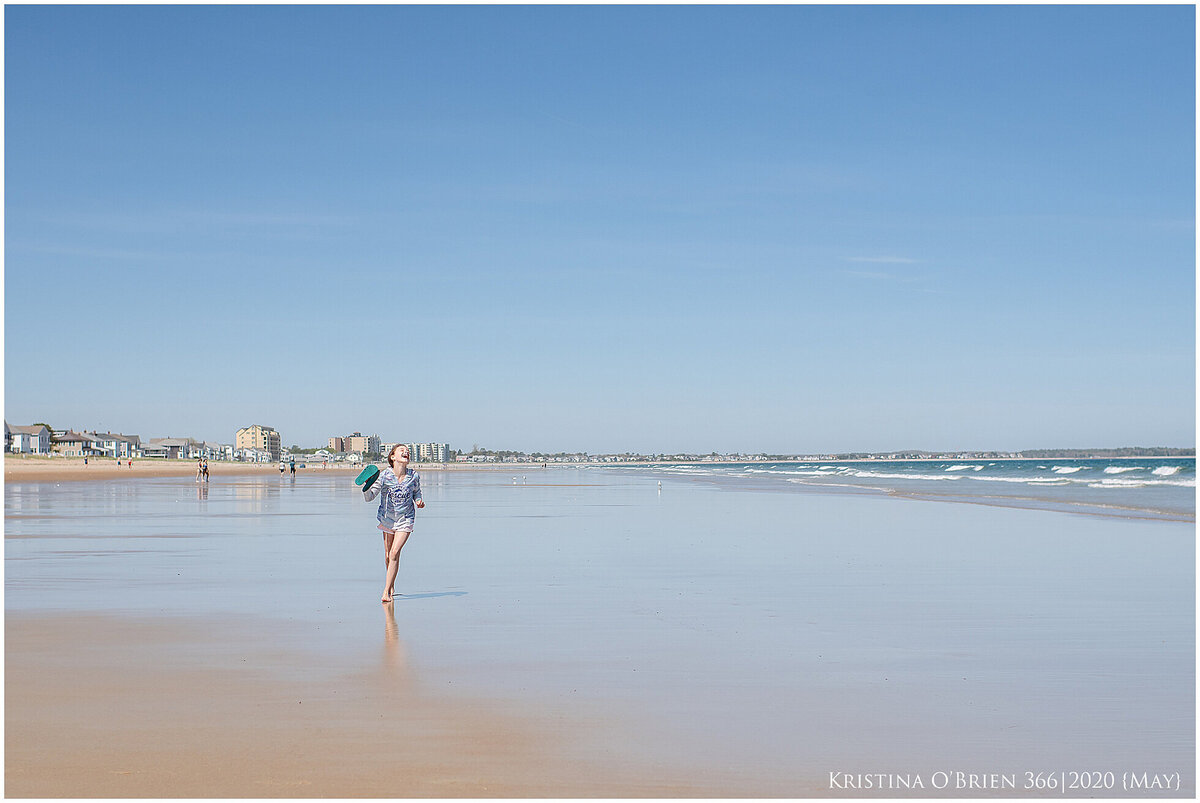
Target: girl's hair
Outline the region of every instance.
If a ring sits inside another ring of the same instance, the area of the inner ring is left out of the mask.
[[[389,466],[394,467],[393,455],[398,451],[402,450],[405,457],[408,457],[408,448],[403,444],[396,444],[389,452],[387,459]]]

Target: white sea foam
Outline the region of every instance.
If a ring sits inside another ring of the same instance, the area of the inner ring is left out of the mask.
[[[985,467],[981,465],[956,465],[945,468],[945,472],[950,472],[968,470],[972,470],[977,471],[981,470]]]
[[[777,475],[800,476],[832,476],[849,471],[849,469],[843,468],[831,471],[815,470],[799,470],[805,467],[801,467],[793,470],[775,469],[747,469],[747,473],[756,473]]]
[[[1153,474],[1161,476],[1169,476],[1177,473],[1181,470],[1182,466],[1162,466],[1153,470]]]
[[[860,470],[852,473],[852,476],[862,478],[910,479],[913,480],[956,480],[960,477],[954,476],[934,475],[924,474],[894,473],[886,473]]]
[[[1118,474],[1136,471],[1145,470],[1146,467],[1123,467],[1112,466],[1106,467],[1103,471],[1107,474]]]
[[[1152,486],[1196,487],[1195,480],[1155,480],[1147,479],[1143,480],[1118,478],[1106,478],[1097,483],[1092,483],[1087,486],[1093,488],[1138,488]]]
[[[1063,477],[1006,477],[984,476],[968,477],[972,480],[994,482],[1001,482],[1021,484],[1026,484],[1033,483],[1046,484],[1050,483],[1064,485],[1071,484],[1073,480]]]
[[[1051,469],[1056,473],[1063,474],[1071,474],[1082,470],[1087,467],[1079,466],[1056,466]]]

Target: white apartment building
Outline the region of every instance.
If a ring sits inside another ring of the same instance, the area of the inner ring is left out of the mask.
[[[412,462],[439,463],[449,462],[449,445],[444,443],[407,443]]]

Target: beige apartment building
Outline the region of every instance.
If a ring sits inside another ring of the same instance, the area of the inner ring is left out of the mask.
[[[345,436],[344,439],[345,451],[350,452],[356,452],[364,454],[378,454],[380,451],[380,439],[378,435],[373,435],[365,436],[360,433],[356,432],[351,435]]]
[[[236,434],[235,449],[259,449],[267,451],[271,456],[271,461],[279,460],[281,449],[281,439],[279,433],[271,428],[256,424],[245,428],[239,429]]]

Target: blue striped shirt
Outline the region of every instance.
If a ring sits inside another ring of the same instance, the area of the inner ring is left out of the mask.
[[[381,497],[377,517],[381,524],[390,524],[407,519],[415,518],[415,501],[422,500],[419,475],[413,471],[408,471],[402,480],[398,477],[390,467],[382,471],[378,479],[365,494],[366,501],[371,501],[377,496]]]

